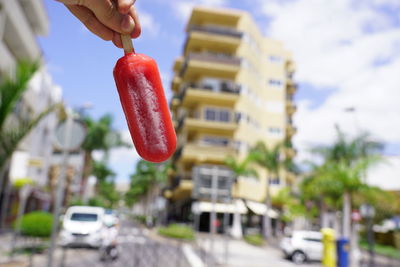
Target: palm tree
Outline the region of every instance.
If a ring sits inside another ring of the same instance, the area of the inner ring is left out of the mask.
[[[225,160],[225,165],[229,167],[233,172],[235,175],[235,180],[237,180],[240,176],[249,177],[258,177],[258,174],[254,168],[251,168],[247,166],[255,159],[253,159],[253,155],[249,154],[241,161],[236,160],[233,156],[228,156]]]
[[[106,114],[99,118],[98,122],[92,118],[88,116],[84,117],[82,121],[86,124],[87,131],[85,139],[82,145],[84,152],[84,166],[82,175],[81,192],[81,196],[85,190],[88,178],[92,172],[93,163],[92,152],[96,150],[100,150],[104,152],[104,161],[107,161],[109,152],[112,148],[121,147],[130,147],[130,145],[124,142],[120,134],[112,129],[112,124],[113,120],[111,114]]]
[[[272,236],[271,219],[268,213],[271,208],[271,203],[270,182],[275,178],[279,178],[279,173],[281,169],[284,165],[281,156],[281,144],[276,144],[273,148],[269,148],[262,142],[258,142],[255,146],[251,151],[252,156],[257,164],[258,164],[266,170],[268,176],[266,182],[266,196],[265,201],[266,209],[266,213],[263,218],[264,238],[267,239]]]
[[[42,119],[56,108],[56,106],[52,106],[35,116],[16,114],[14,110],[27,88],[27,85],[30,80],[39,67],[38,63],[19,62],[14,77],[6,77],[0,85],[0,186],[8,191],[9,186],[5,187],[8,183],[4,181],[8,164],[13,153],[17,148],[20,142],[29,134],[31,130],[37,126]],[[1,217],[0,226],[2,226],[5,215],[5,210],[8,203],[8,193],[4,193],[1,208]]]
[[[341,131],[339,127],[336,126],[337,138],[332,146],[320,146],[313,149],[313,152],[322,157],[324,163],[319,171],[322,176],[329,177],[333,180],[335,179],[340,181],[342,187],[343,197],[343,236],[348,238],[350,237],[351,221],[351,197],[354,192],[361,188],[366,171],[371,165],[379,161],[381,157],[377,155],[383,148],[383,144],[371,140],[369,133],[362,133],[351,140]]]
[[[160,187],[167,179],[168,172],[171,167],[168,162],[160,163],[152,163],[144,160],[140,160],[137,164],[135,173],[131,177],[131,183],[130,188],[126,194],[125,199],[128,205],[131,205],[140,199],[144,199],[144,210],[146,216],[149,217],[150,215],[150,206],[152,201],[159,193]]]
[[[110,169],[105,161],[94,161],[92,166],[92,174],[96,177],[97,181],[96,186],[96,197],[100,199],[104,202],[106,207],[111,208],[117,203],[120,197],[115,187],[115,175],[114,171]]]

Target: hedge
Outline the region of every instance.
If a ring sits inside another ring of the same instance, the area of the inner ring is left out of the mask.
[[[43,238],[50,237],[52,228],[53,219],[52,214],[46,212],[38,211],[25,214],[21,219],[20,228],[21,234],[25,236],[36,237],[41,237]]]

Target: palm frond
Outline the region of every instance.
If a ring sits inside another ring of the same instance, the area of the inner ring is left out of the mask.
[[[27,85],[30,80],[35,72],[37,71],[39,66],[38,62],[31,63],[25,62],[18,62],[16,70],[15,77],[6,77],[4,81],[0,85],[0,129],[2,129],[6,120],[8,116],[13,110],[15,106],[27,88]]]
[[[12,154],[16,149],[19,144],[30,132],[34,128],[38,125],[41,120],[58,107],[58,105],[54,105],[42,112],[33,119],[26,119],[28,118],[22,120],[14,127],[0,131],[0,167],[2,167],[6,160],[10,158]]]

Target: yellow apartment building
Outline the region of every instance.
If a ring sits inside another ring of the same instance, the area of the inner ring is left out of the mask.
[[[244,158],[257,141],[262,141],[269,146],[284,142],[286,146],[285,151],[286,157],[292,158],[297,153],[291,144],[292,136],[297,132],[291,120],[296,108],[292,98],[296,91],[296,86],[292,78],[295,68],[290,52],[286,50],[281,42],[264,37],[251,16],[246,12],[238,10],[195,7],[186,26],[186,39],[183,49],[183,55],[176,59],[173,67],[174,75],[171,86],[174,94],[170,104],[178,138],[178,148],[172,160],[176,170],[169,178],[169,189],[166,195],[169,199],[170,209],[176,219],[189,221],[191,212],[204,213],[210,212],[210,205],[205,201],[193,198],[193,174],[196,167],[205,169],[223,165],[226,156],[232,156],[240,160]],[[232,187],[233,204],[220,204],[217,208],[220,213],[229,210],[235,214],[246,213],[248,209],[260,216],[265,212],[264,200],[266,195],[267,181],[274,195],[281,187],[294,184],[294,175],[282,170],[278,179],[268,181],[268,175],[264,170],[258,168],[259,178],[249,177],[239,177]]]

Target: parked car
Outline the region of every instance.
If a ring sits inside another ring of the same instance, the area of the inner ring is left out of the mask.
[[[119,223],[119,219],[118,215],[116,211],[111,209],[106,209],[105,212],[103,219],[104,222],[107,226],[112,225],[117,225]]]
[[[321,261],[322,259],[323,248],[322,239],[322,233],[314,231],[294,231],[292,234],[285,237],[281,240],[280,246],[286,257],[291,259],[295,264],[300,264],[306,261]]]
[[[64,246],[81,246],[100,247],[102,242],[102,234],[101,234],[103,226],[104,209],[99,207],[77,206],[73,206],[68,208],[65,215],[63,219],[63,226],[60,234],[61,244]]]

